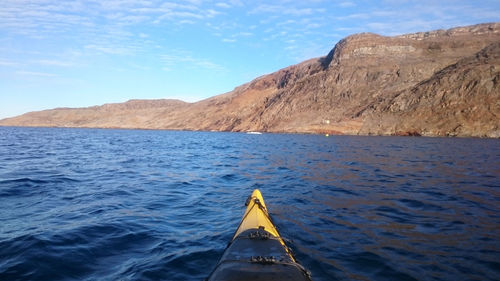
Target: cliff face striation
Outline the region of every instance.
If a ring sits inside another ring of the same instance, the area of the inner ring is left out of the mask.
[[[500,137],[500,22],[389,37],[368,33],[352,35],[340,41],[327,56],[306,61],[260,77],[227,93],[194,103],[187,103],[175,100],[134,100],[124,103],[74,109],[55,109],[28,113],[17,117],[0,120],[0,126],[33,126],[131,128],[189,130],[244,131],[380,135],[470,136],[489,137]]]

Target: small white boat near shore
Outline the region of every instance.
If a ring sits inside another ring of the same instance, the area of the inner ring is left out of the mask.
[[[250,131],[245,133],[250,134],[260,135],[263,133],[255,131],[254,131]]]

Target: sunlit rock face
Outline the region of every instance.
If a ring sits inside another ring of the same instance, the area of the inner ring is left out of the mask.
[[[500,22],[389,37],[368,33],[352,35],[338,42],[327,56],[306,61],[257,78],[226,93],[193,104],[175,100],[133,100],[125,103],[75,109],[56,109],[30,113],[0,121],[0,125],[76,127],[134,128],[189,130],[248,131],[381,135],[469,136],[500,137]]]

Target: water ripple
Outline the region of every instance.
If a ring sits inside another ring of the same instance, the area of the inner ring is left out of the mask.
[[[262,190],[270,212],[283,236],[290,239],[289,243],[299,261],[311,271],[315,280],[496,280],[500,273],[500,215],[500,146],[498,140],[385,137],[330,137],[299,135],[251,135],[232,133],[179,132],[127,130],[0,128],[0,280],[201,280],[209,274],[231,238],[244,210],[244,200],[254,187]]]

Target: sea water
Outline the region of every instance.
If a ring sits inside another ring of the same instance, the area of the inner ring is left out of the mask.
[[[271,215],[301,264],[311,271],[314,280],[500,280],[500,141],[496,139],[334,136],[163,131],[0,127],[0,280],[202,280],[211,272],[232,236],[242,216],[246,197],[256,188],[261,189]]]

